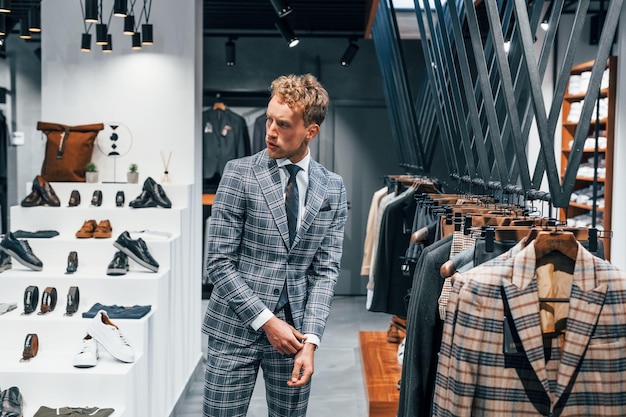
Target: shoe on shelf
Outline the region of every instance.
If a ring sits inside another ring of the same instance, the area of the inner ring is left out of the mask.
[[[114,244],[116,248],[138,263],[142,266],[154,272],[158,272],[159,264],[151,255],[145,242],[141,238],[134,240],[131,237],[128,231],[125,231],[119,235]]]
[[[20,205],[23,207],[33,207],[38,206],[45,205],[45,203],[41,196],[37,191],[33,189],[30,194],[25,197],[21,202]]]
[[[87,333],[101,345],[108,352],[114,357],[122,362],[131,363],[135,361],[135,355],[133,350],[123,335],[118,326],[111,322],[105,310],[100,310],[90,322],[88,326]]]
[[[108,264],[107,271],[107,275],[117,276],[120,275],[125,275],[129,270],[129,266],[128,257],[125,253],[121,251],[117,251],[114,256],[112,261]]]
[[[12,232],[8,232],[4,237],[0,243],[0,250],[13,257],[24,266],[36,271],[41,271],[43,268],[43,263],[32,251],[27,240],[19,240],[14,236]]]
[[[99,358],[98,349],[98,345],[97,341],[88,334],[83,339],[83,343],[81,351],[74,356],[73,362],[73,366],[79,368],[90,368],[96,366],[97,362]]]
[[[129,207],[134,208],[152,208],[158,206],[156,202],[152,198],[150,193],[144,190],[143,190],[139,196],[135,199],[129,202]]]
[[[150,177],[149,177],[144,181],[143,190],[148,192],[151,196],[154,201],[160,206],[167,208],[171,208],[172,204],[166,194],[161,185],[157,183]]]
[[[91,201],[91,205],[94,206],[98,207],[101,206],[102,202],[102,191],[100,190],[95,190],[93,193]]]
[[[112,227],[109,220],[103,220],[98,223],[93,233],[93,237],[96,238],[111,238],[112,234]]]
[[[76,251],[70,251],[68,257],[66,272],[68,275],[77,271],[78,263],[78,256]]]
[[[68,204],[69,207],[75,207],[79,205],[80,205],[81,199],[80,194],[78,190],[73,190],[71,193],[70,198]]]
[[[3,251],[0,251],[0,272],[3,272],[7,270],[12,268],[12,265],[11,256]]]
[[[85,221],[81,228],[76,232],[75,236],[78,238],[92,238],[95,230],[97,226],[97,224],[95,220],[88,220],[86,221]]]
[[[37,175],[33,181],[33,185],[32,189],[40,194],[45,203],[51,206],[60,207],[60,201],[58,197],[54,191],[52,187],[41,175]]]
[[[117,207],[123,207],[125,202],[125,196],[124,191],[119,190],[116,194],[115,202]]]

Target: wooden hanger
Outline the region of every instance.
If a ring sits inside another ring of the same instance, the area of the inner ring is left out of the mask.
[[[412,243],[417,243],[426,240],[428,237],[429,232],[427,227],[422,227],[412,234],[410,239]]]
[[[569,258],[575,261],[578,253],[578,242],[574,234],[568,231],[539,231],[534,239],[534,244],[536,259],[539,259],[554,251],[560,252]]]
[[[215,102],[213,105],[213,110],[218,110],[225,111],[226,109],[226,105],[222,102]]]

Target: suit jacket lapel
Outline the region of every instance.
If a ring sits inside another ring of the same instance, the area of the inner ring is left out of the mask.
[[[279,169],[275,160],[268,157],[267,152],[262,152],[259,156],[256,164],[253,165],[253,170],[259,183],[259,186],[266,201],[279,231],[282,236],[286,246],[289,248],[289,234],[285,208],[284,195],[281,184]]]
[[[306,198],[305,211],[302,218],[301,227],[298,229],[294,244],[295,245],[309,229],[315,217],[319,211],[323,203],[326,198],[327,192],[328,177],[325,174],[318,163],[311,158],[309,169],[309,185]]]

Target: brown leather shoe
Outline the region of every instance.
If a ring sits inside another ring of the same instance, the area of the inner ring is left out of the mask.
[[[88,220],[87,222],[86,220],[80,230],[75,233],[77,234],[75,234],[77,238],[89,238],[93,237],[97,224],[95,220]]]
[[[51,206],[60,207],[60,201],[58,197],[54,191],[51,186],[41,175],[37,175],[33,182],[33,190],[38,192],[45,203]]]
[[[387,332],[387,340],[389,343],[393,343],[397,344],[401,342],[402,338],[399,331],[397,327],[392,324],[391,323]]]
[[[32,192],[21,201],[21,206],[24,207],[33,207],[43,205],[45,205],[45,203],[41,197],[41,196],[37,191],[33,189]]]
[[[109,221],[110,220],[103,220],[98,223],[93,233],[93,237],[96,238],[110,238],[112,235],[112,227]]]

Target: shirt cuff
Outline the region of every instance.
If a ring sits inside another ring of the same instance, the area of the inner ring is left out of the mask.
[[[320,343],[321,342],[319,337],[313,334],[305,334],[306,339],[305,343],[311,343],[319,347]]]
[[[256,331],[258,331],[265,323],[271,319],[274,315],[270,310],[266,308],[250,323],[251,327]]]

